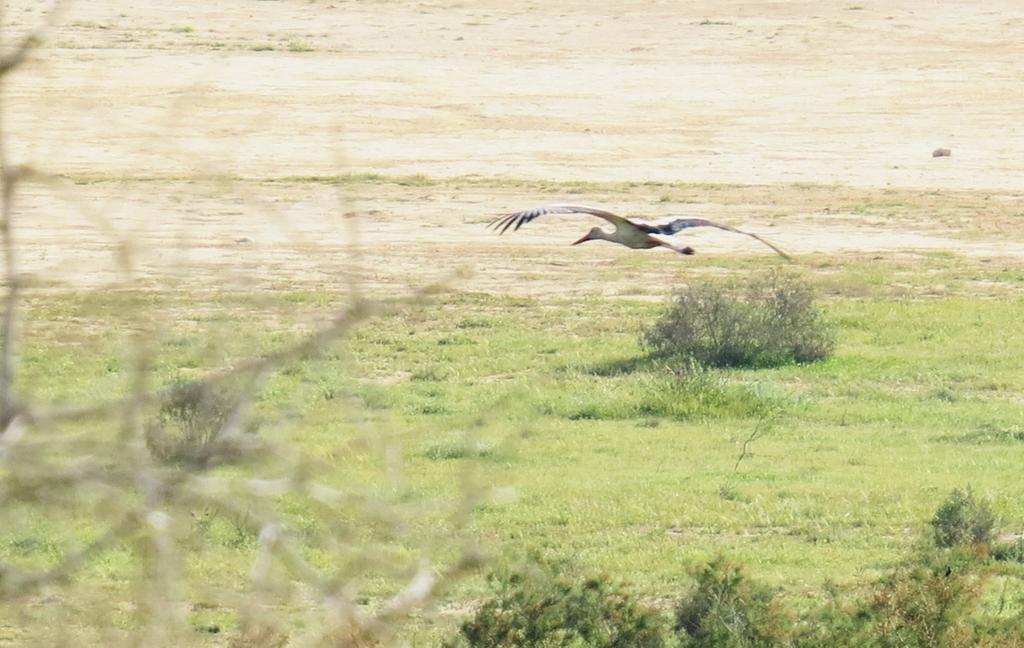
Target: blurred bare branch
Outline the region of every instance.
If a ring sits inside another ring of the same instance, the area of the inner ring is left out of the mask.
[[[14,378],[14,359],[17,331],[17,307],[20,291],[12,218],[15,193],[20,182],[32,172],[29,168],[10,164],[7,157],[5,139],[0,128],[0,201],[0,247],[4,255],[4,278],[6,289],[3,317],[0,326],[0,373],[0,428],[4,428],[17,412],[13,390]],[[42,23],[15,43],[14,49],[0,55],[0,79],[23,63],[30,52],[41,43],[44,35],[56,22],[64,5],[64,0],[55,0],[44,15]],[[4,124],[3,117],[3,104],[0,102],[0,127]],[[2,13],[0,13],[0,27],[2,27]]]
[[[424,538],[407,536],[416,505],[357,482],[341,488],[320,478],[319,465],[284,438],[261,434],[252,425],[262,386],[291,366],[314,362],[360,323],[422,304],[447,284],[447,279],[397,298],[374,301],[364,297],[355,272],[346,273],[349,302],[327,322],[292,341],[220,366],[183,383],[161,386],[157,373],[159,324],[130,309],[118,315],[130,323],[119,337],[128,364],[127,381],[116,392],[67,404],[36,398],[19,383],[20,326],[25,325],[18,308],[31,288],[20,276],[15,198],[28,181],[46,188],[84,219],[107,234],[125,292],[139,290],[134,241],[104,213],[79,197],[72,182],[29,165],[10,164],[4,152],[4,132],[0,121],[0,250],[3,254],[4,309],[0,331],[0,512],[45,517],[64,527],[86,518],[90,532],[67,533],[45,566],[19,562],[19,556],[0,553],[0,605],[20,606],[54,592],[75,592],[95,564],[115,554],[126,555],[131,573],[117,572],[131,587],[123,600],[109,601],[111,608],[126,604],[134,615],[123,636],[125,645],[181,645],[181,636],[190,631],[188,615],[194,590],[206,586],[189,571],[207,543],[204,530],[211,519],[231,526],[244,540],[237,554],[247,565],[237,577],[247,582],[244,593],[236,593],[241,645],[280,645],[299,634],[312,645],[375,645],[395,641],[400,623],[482,562],[481,553],[461,536],[469,513],[481,499],[482,489],[467,478],[436,535],[447,543],[442,557],[432,556]],[[65,2],[55,1],[40,26],[23,37],[0,60],[0,77],[22,64],[60,14]],[[297,624],[264,612],[293,606],[299,600],[316,622]],[[388,584],[370,605],[360,591],[361,579],[372,573]],[[197,433],[183,453],[167,440],[176,425]],[[358,221],[344,218],[354,260],[358,260]],[[308,514],[308,528],[295,529],[289,521],[295,508]]]
[[[14,69],[23,64],[30,52],[42,43],[46,34],[56,23],[66,3],[64,0],[54,0],[44,14],[44,18],[41,24],[28,33],[21,37],[10,51],[0,55],[0,78]]]

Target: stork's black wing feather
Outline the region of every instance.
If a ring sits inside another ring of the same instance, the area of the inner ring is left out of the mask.
[[[625,219],[605,210],[592,207],[575,205],[553,204],[501,215],[490,222],[487,226],[497,229],[500,235],[512,226],[515,231],[523,225],[541,216],[555,214],[586,214],[599,217],[611,223],[617,227],[624,223],[629,223]]]
[[[772,243],[755,234],[737,229],[733,227],[702,218],[679,218],[665,223],[657,224],[645,224],[652,229],[651,233],[657,233],[665,235],[673,235],[685,229],[699,227],[712,227],[723,230],[748,236],[757,240],[767,246],[786,259],[791,259],[789,255]]]

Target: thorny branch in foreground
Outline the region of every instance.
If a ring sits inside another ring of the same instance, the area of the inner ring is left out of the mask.
[[[478,566],[482,554],[460,534],[468,515],[483,495],[471,477],[465,481],[461,500],[453,503],[446,527],[436,532],[445,544],[446,558],[435,568],[423,550],[410,561],[398,561],[380,549],[393,546],[408,554],[419,541],[401,538],[411,510],[367,489],[340,490],[315,480],[317,465],[288,445],[245,431],[259,387],[271,375],[289,364],[314,360],[357,324],[372,316],[414,306],[438,290],[437,284],[388,303],[364,301],[353,284],[353,304],[337,313],[330,323],[295,342],[193,381],[197,394],[225,388],[233,390],[233,404],[197,460],[184,467],[155,457],[147,437],[147,419],[178,388],[152,388],[151,332],[138,325],[132,338],[131,377],[126,395],[111,399],[57,407],[21,400],[15,392],[18,343],[18,308],[22,295],[13,222],[15,194],[26,180],[61,190],[84,216],[100,225],[113,241],[113,252],[129,286],[134,275],[130,243],[72,193],[66,183],[31,167],[10,164],[4,151],[3,123],[0,119],[0,234],[5,288],[0,357],[0,510],[5,516],[16,510],[45,512],[65,523],[87,515],[96,531],[47,567],[20,566],[0,558],[0,606],[19,606],[44,592],[72,592],[77,577],[94,561],[114,551],[129,551],[136,569],[130,601],[135,619],[120,637],[130,645],[179,645],[191,630],[187,622],[188,589],[199,585],[189,581],[187,564],[203,534],[196,529],[209,518],[223,519],[254,540],[248,592],[238,598],[241,643],[281,645],[283,637],[307,645],[355,646],[394,640],[399,622],[437,596],[443,588]],[[56,0],[41,26],[21,38],[0,60],[0,78],[25,62],[64,4]],[[404,581],[374,609],[360,595],[360,580],[379,573]],[[314,512],[316,525],[299,533],[289,528],[281,499]],[[275,619],[274,612],[297,604],[315,613],[298,631],[288,619]],[[214,473],[213,468],[231,463],[231,471]]]
[[[16,327],[18,302],[20,298],[20,289],[12,224],[13,198],[21,175],[7,165],[4,158],[2,141],[0,144],[0,180],[3,184],[0,194],[0,241],[4,256],[4,274],[7,291],[4,300],[4,312],[0,330],[2,349],[0,349],[0,432],[10,424],[14,417],[15,406],[13,388],[15,374],[14,359],[17,332]]]
[[[54,0],[44,12],[44,17],[40,25],[21,37],[10,51],[0,54],[0,77],[2,77],[25,62],[30,52],[42,43],[46,34],[56,23],[66,4],[65,0]],[[2,9],[0,9],[0,23],[2,23]]]
[[[0,601],[17,599],[70,581],[87,562],[130,538],[144,567],[139,605],[147,620],[139,632],[148,646],[172,644],[184,624],[180,598],[183,556],[174,530],[191,511],[208,510],[259,538],[260,549],[250,580],[262,590],[272,561],[281,565],[291,579],[309,588],[325,616],[310,638],[349,646],[368,639],[385,640],[393,637],[397,622],[434,596],[438,589],[474,569],[482,558],[467,542],[453,565],[438,573],[422,558],[405,586],[374,614],[361,609],[351,581],[363,567],[357,566],[325,570],[304,559],[303,541],[290,532],[275,509],[275,501],[282,496],[309,500],[329,519],[351,519],[354,511],[378,519],[392,518],[395,530],[403,524],[401,513],[387,514],[388,503],[370,496],[342,492],[315,481],[313,465],[292,450],[243,431],[257,381],[297,358],[311,359],[355,324],[379,309],[365,304],[344,312],[329,325],[294,344],[238,365],[234,369],[194,382],[205,389],[225,380],[225,376],[244,374],[249,378],[240,399],[208,446],[199,470],[187,471],[155,461],[147,448],[142,425],[146,402],[160,400],[165,392],[144,390],[145,363],[138,365],[132,396],[121,401],[122,433],[69,462],[53,453],[64,437],[62,425],[74,426],[78,419],[16,414],[0,438],[0,507],[25,504],[74,507],[86,493],[101,492],[106,503],[108,530],[84,546],[67,554],[54,568],[29,572],[0,564]],[[282,476],[273,478],[213,476],[205,471],[219,464],[265,463],[268,456]],[[472,509],[481,493],[470,487],[458,510]],[[335,541],[324,536],[313,543],[329,548]],[[112,407],[102,419],[113,421],[120,413]],[[419,294],[405,303],[423,299]]]
[[[0,422],[0,431],[9,424],[17,407],[13,393],[14,371],[14,351],[17,333],[17,309],[20,291],[15,245],[12,221],[14,198],[18,184],[28,175],[28,169],[20,166],[11,166],[8,159],[3,128],[5,124],[3,112],[5,106],[2,102],[3,93],[0,85],[0,184],[0,248],[4,255],[4,279],[6,286],[3,317],[0,323]],[[42,23],[19,40],[11,50],[0,54],[0,84],[9,73],[24,63],[31,51],[40,45],[46,33],[56,22],[65,4],[63,0],[54,0],[44,15]],[[0,29],[3,24],[3,11],[0,7]]]

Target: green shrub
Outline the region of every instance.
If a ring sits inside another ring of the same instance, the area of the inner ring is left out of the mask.
[[[666,312],[653,326],[642,334],[642,344],[655,356],[687,358],[711,366],[763,367],[814,361],[830,357],[835,345],[833,332],[814,305],[811,290],[797,278],[772,271],[762,279],[751,282],[743,292],[733,284],[719,281],[697,283],[675,293]]]
[[[983,563],[965,552],[932,551],[919,554],[881,578],[864,594],[856,596],[844,595],[836,587],[827,588],[823,604],[804,617],[798,625],[792,645],[802,648],[963,648],[976,645],[983,630],[977,617],[984,581]],[[995,624],[985,630],[990,637],[1010,636],[1006,624]]]
[[[987,501],[976,499],[969,486],[965,491],[954,489],[948,498],[938,508],[931,522],[934,532],[934,539],[936,546],[944,548],[962,544],[989,545],[993,541],[996,518]]]
[[[677,606],[675,612],[676,622],[675,627],[683,645],[698,648],[768,648],[787,645],[793,622],[778,605],[770,588],[748,579],[740,566],[718,556],[695,574],[696,586]]]
[[[1024,563],[1024,538],[1018,537],[1012,540],[994,543],[991,547],[991,556],[994,560],[1008,562]]]
[[[980,595],[979,581],[970,573],[954,569],[924,565],[913,565],[899,568],[881,581],[875,591],[867,612],[873,620],[873,639],[878,648],[957,648],[975,645],[975,633],[970,614]]]
[[[205,383],[185,382],[173,386],[162,403],[154,420],[146,428],[146,441],[152,455],[164,462],[184,464],[194,467],[205,466],[217,450],[215,446],[218,435],[237,405],[236,399],[224,389],[216,389]],[[253,431],[252,423],[246,431]]]
[[[473,618],[462,625],[459,636],[445,644],[450,648],[553,648],[557,647],[588,648],[659,648],[672,645],[668,620],[655,610],[644,607],[620,585],[603,576],[580,576],[566,564],[532,561],[495,571],[489,578],[495,594],[484,603]]]

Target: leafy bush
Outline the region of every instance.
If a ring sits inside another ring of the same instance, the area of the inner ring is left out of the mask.
[[[1012,636],[1012,625],[998,623],[983,629],[976,614],[983,590],[984,574],[982,563],[965,552],[956,555],[932,550],[917,555],[881,578],[864,595],[846,596],[836,587],[827,587],[823,605],[810,612],[797,627],[792,645],[801,648],[962,648],[976,646],[982,632],[993,638]]]
[[[194,467],[203,467],[216,451],[217,436],[237,406],[236,400],[225,390],[213,388],[209,384],[198,382],[184,382],[173,386],[162,403],[155,419],[147,426],[146,435],[147,445],[154,456],[165,462],[187,464]]]
[[[945,548],[962,544],[989,545],[993,541],[996,518],[987,501],[976,499],[969,487],[965,490],[954,489],[948,498],[940,505],[931,521],[936,546]]]
[[[709,366],[767,367],[795,362],[802,363],[825,359],[834,351],[835,342],[833,332],[814,305],[811,290],[796,278],[772,271],[765,278],[749,283],[743,296],[736,296],[737,286],[724,282],[698,283],[676,292],[665,314],[649,329],[642,334],[642,343],[653,355],[688,358]]]
[[[991,556],[994,560],[1006,562],[1011,562],[1024,563],[1024,538],[1018,537],[1008,541],[994,543],[991,547]]]
[[[657,611],[644,607],[620,585],[603,576],[579,576],[567,564],[542,561],[532,561],[495,571],[489,578],[496,595],[484,603],[473,618],[462,625],[459,636],[447,643],[447,647],[490,648],[570,647],[577,648],[660,648],[672,644],[667,620]]]
[[[965,572],[948,568],[937,568],[924,565],[913,565],[899,568],[879,583],[867,612],[874,621],[872,633],[875,645],[881,648],[956,648],[975,645],[975,632],[970,613],[980,595],[979,583]]]
[[[698,648],[765,648],[786,645],[792,622],[777,604],[770,589],[749,579],[740,566],[718,556],[695,574],[697,582],[693,590],[675,609],[676,629],[684,646]]]

